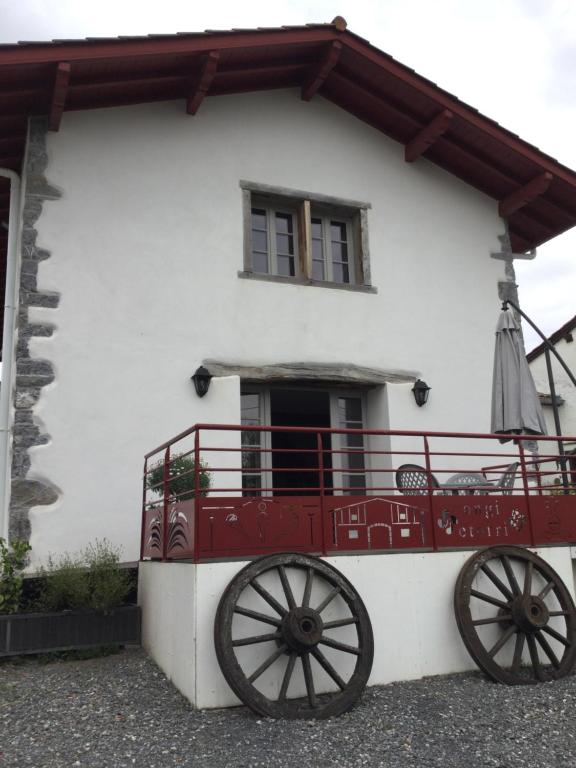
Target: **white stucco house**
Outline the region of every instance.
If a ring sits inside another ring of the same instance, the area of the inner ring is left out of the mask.
[[[0,46],[0,218],[11,224],[0,240],[5,279],[2,404],[2,531],[31,539],[35,563],[105,536],[121,547],[125,561],[138,559],[143,453],[195,423],[241,424],[295,424],[387,430],[488,431],[494,326],[502,297],[516,297],[513,259],[576,224],[576,173],[354,34],[340,17],[332,23],[285,28],[122,39],[67,41]],[[213,375],[207,396],[198,398],[190,378],[201,364]],[[420,378],[432,388],[426,407],[417,407],[411,390]]]
[[[556,398],[559,423],[561,434],[569,436],[576,436],[576,388],[563,368],[554,355],[550,354],[550,361]],[[552,399],[545,352],[546,346],[543,342],[530,351],[527,356],[532,374],[540,396],[548,429],[548,433],[552,435],[557,434],[552,405]],[[576,316],[565,323],[548,337],[548,341],[552,344],[571,372],[576,371],[576,349],[574,345],[574,337],[576,333]],[[571,455],[569,468],[572,474],[570,480],[573,484],[576,480],[576,444],[566,444],[566,451]]]

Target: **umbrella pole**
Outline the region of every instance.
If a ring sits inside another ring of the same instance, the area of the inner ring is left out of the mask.
[[[535,324],[513,301],[507,299],[503,301],[502,309],[506,310],[509,303],[521,316],[537,333],[542,339],[545,345],[544,351],[555,425],[557,435],[562,436],[557,401],[555,390],[555,385],[551,363],[550,352],[554,354],[560,364],[567,374],[574,386],[576,386],[576,379],[561,356],[543,333]],[[559,459],[562,475],[562,484],[565,492],[568,493],[569,489],[569,484],[566,469],[566,463],[564,447],[562,441],[558,441]]]

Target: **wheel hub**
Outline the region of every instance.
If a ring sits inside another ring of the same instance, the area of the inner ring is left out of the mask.
[[[535,595],[526,597],[520,596],[512,603],[512,615],[515,622],[524,632],[532,633],[537,631],[548,624],[550,616],[549,611],[543,600]]]
[[[300,607],[296,607],[288,612],[285,616],[282,622],[281,629],[283,639],[290,649],[299,653],[309,651],[318,644],[322,636],[323,628],[323,622],[319,613],[310,608]]]

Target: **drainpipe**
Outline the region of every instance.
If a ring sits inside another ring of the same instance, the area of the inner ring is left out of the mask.
[[[15,376],[15,353],[16,315],[18,307],[18,288],[17,284],[19,264],[18,255],[18,248],[20,213],[20,178],[15,172],[0,167],[0,177],[8,178],[10,182],[10,203],[8,229],[8,242],[6,272],[6,284],[2,346],[2,383],[0,387],[0,536],[8,540],[11,467],[12,394]]]

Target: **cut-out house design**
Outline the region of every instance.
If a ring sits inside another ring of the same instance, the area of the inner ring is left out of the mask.
[[[333,509],[333,521],[334,543],[340,549],[386,549],[405,548],[411,545],[420,546],[425,545],[425,533],[424,522],[425,510],[412,505],[385,498],[376,498]]]

